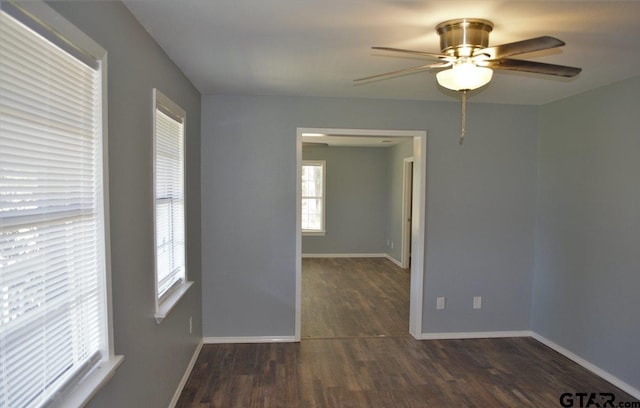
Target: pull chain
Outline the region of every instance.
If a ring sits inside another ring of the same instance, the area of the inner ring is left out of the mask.
[[[461,132],[459,141],[459,145],[463,145],[464,137],[466,133],[466,108],[467,90],[463,90],[462,93],[462,100],[461,121]]]

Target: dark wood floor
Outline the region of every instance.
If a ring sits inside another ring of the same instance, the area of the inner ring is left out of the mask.
[[[303,259],[302,339],[301,343],[257,344],[213,344],[204,346],[176,407],[325,407],[329,408],[348,407],[559,407],[562,393],[613,393],[617,402],[636,401],[632,397],[564,357],[531,338],[417,341],[408,334],[409,274],[387,260],[375,259]]]
[[[385,258],[305,258],[302,262],[302,275],[301,338],[359,337],[364,336],[384,336],[408,334],[409,324],[409,305],[410,271],[399,267]]]
[[[632,397],[531,338],[416,341],[408,335],[391,337],[371,337],[304,340],[298,343],[262,344],[227,344],[205,345],[178,403],[177,407],[346,407],[560,407],[559,400],[563,393],[613,393],[617,401],[635,401]]]

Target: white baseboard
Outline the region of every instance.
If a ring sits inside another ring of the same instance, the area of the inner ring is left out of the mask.
[[[389,254],[385,253],[342,253],[338,254],[332,253],[305,253],[307,254],[302,254],[302,258],[385,258],[389,260],[398,266],[402,268],[402,263],[393,257]]]
[[[302,254],[302,258],[387,258],[388,255],[384,253],[338,253],[340,254],[334,253],[305,253],[307,254]]]
[[[526,330],[522,331],[477,332],[462,332],[440,333],[422,333],[419,340],[454,339],[495,338],[518,337],[531,337],[571,360],[634,397],[640,400],[640,390],[626,383],[613,375],[548,339],[532,331]]]
[[[456,332],[434,333],[422,333],[419,339],[423,340],[458,339],[468,339],[491,338],[523,337],[532,337],[533,332],[526,330],[521,331],[505,331],[483,332]]]
[[[534,332],[533,331],[531,337],[566,357],[590,371],[636,398],[636,399],[640,399],[640,390],[637,389],[597,366],[587,361],[563,347],[544,337]]]
[[[385,258],[386,258],[392,262],[396,265],[401,268],[403,267],[401,262],[396,259],[390,255],[389,254],[385,254]]]
[[[204,337],[203,340],[204,344],[224,344],[247,343],[276,343],[297,342],[295,336],[242,336],[240,337]]]
[[[202,339],[198,344],[193,354],[185,372],[174,394],[172,399],[169,404],[169,408],[173,408],[175,407],[192,371],[194,367],[203,345]]]

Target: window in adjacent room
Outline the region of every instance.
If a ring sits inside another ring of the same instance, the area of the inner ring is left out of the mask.
[[[106,155],[106,52],[42,2],[3,2],[0,14],[0,184],[0,407],[83,406],[103,383],[108,380],[123,359],[113,355],[111,313],[108,218],[108,199]]]
[[[185,135],[186,115],[184,110],[159,91],[154,89],[154,203],[155,235],[156,317],[157,322],[161,322],[193,282],[187,282],[186,265],[185,184]]]
[[[304,235],[325,235],[325,161],[318,161],[304,160],[302,163],[302,182],[301,227]]]

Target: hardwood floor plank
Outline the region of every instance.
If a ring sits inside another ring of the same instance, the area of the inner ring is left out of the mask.
[[[409,321],[409,299],[410,273],[408,269],[401,269],[385,258],[304,258],[302,262],[302,319],[301,334],[302,338],[317,338],[402,335],[408,333]]]
[[[531,338],[416,341],[409,336],[384,337],[304,340],[300,343],[262,344],[225,344],[205,345],[178,403],[178,407],[454,407],[544,407],[559,406],[559,397],[566,392],[612,392],[618,401],[636,401],[629,395]]]
[[[562,393],[609,392],[614,394],[617,402],[639,402],[627,394],[546,346],[531,338],[444,340],[417,341],[408,335],[409,273],[385,259],[338,259],[304,259],[302,286],[302,339],[301,343],[221,344],[204,345],[177,404],[181,408],[207,407],[304,408],[369,407],[381,408],[470,407],[558,407]]]

